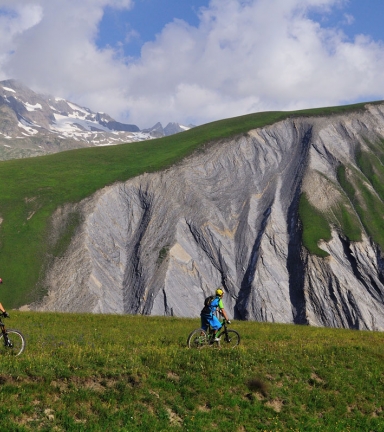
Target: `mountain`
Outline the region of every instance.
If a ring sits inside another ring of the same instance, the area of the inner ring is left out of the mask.
[[[166,127],[164,129],[160,122],[157,122],[152,128],[144,129],[141,131],[145,133],[149,133],[152,137],[157,138],[168,136],[188,130],[196,126],[193,125],[185,126],[178,123],[172,122],[168,123]]]
[[[198,317],[205,297],[221,284],[225,287],[225,306],[231,316],[239,319],[373,330],[384,330],[384,180],[384,103],[377,103],[346,110],[344,114],[320,115],[318,111],[297,113],[271,125],[247,129],[235,136],[212,141],[179,163],[162,172],[148,173],[104,188],[85,200],[58,208],[52,218],[53,231],[57,240],[75,214],[79,222],[65,253],[53,259],[43,278],[47,294],[40,301],[29,305],[30,309],[48,311],[84,311],[98,313],[122,313]]]
[[[76,148],[97,146],[112,145],[128,142],[142,141],[179,132],[190,128],[181,126],[176,123],[170,123],[164,130],[160,124],[161,132],[141,131],[138,126],[118,122],[105,113],[95,113],[88,109],[63,99],[37,94],[22,84],[14,80],[0,81],[0,160],[36,156]]]

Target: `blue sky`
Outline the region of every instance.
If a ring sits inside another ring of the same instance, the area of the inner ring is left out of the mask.
[[[314,13],[309,15],[326,26],[330,26],[341,29],[352,41],[357,34],[363,34],[368,35],[375,40],[380,40],[384,42],[384,30],[383,26],[384,8],[384,2],[381,0],[352,0],[341,3],[339,7],[335,7],[330,13],[323,15]]]
[[[128,56],[140,57],[141,48],[144,43],[155,39],[156,35],[161,33],[164,27],[175,19],[181,19],[193,26],[198,26],[199,22],[198,14],[201,7],[208,7],[209,0],[171,0],[167,1],[155,0],[136,0],[130,10],[122,11],[118,11],[110,7],[106,8],[99,27],[99,34],[96,41],[98,46],[102,48],[109,45],[118,47],[120,43],[124,46],[124,54]],[[129,37],[129,43],[124,43],[130,33],[135,33]]]
[[[384,32],[381,20],[384,15],[384,0],[80,0],[0,0],[0,80],[13,78],[21,81],[35,91],[65,98],[96,111],[106,112],[117,120],[135,124],[142,128],[153,126],[157,121],[200,124],[219,119],[260,111],[301,109],[384,99]]]

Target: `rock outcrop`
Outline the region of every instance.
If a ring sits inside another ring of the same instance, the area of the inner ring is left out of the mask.
[[[319,247],[329,255],[322,257],[309,253],[302,242],[302,226],[298,212],[300,197],[304,192],[313,207],[324,213],[346,198],[337,178],[337,169],[342,165],[360,171],[355,160],[356,149],[367,149],[367,141],[376,142],[384,138],[384,105],[371,105],[364,111],[329,117],[307,117],[290,119],[256,130],[235,138],[213,143],[164,172],[143,175],[105,188],[83,202],[56,212],[54,224],[64,226],[69,214],[79,213],[82,221],[65,254],[53,262],[46,276],[47,296],[30,308],[39,310],[168,315],[183,317],[198,317],[204,300],[221,283],[226,289],[225,304],[230,315],[238,319],[376,330],[384,330],[384,267],[380,248],[360,223],[362,235],[359,241],[352,242],[336,224],[331,224],[331,240],[320,242]]]

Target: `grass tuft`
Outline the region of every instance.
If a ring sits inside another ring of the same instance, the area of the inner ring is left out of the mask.
[[[267,397],[269,391],[269,387],[268,383],[260,378],[256,377],[256,378],[249,379],[247,382],[247,386],[251,391],[260,393],[262,396]]]

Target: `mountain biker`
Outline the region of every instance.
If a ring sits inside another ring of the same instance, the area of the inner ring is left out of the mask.
[[[10,316],[8,314],[1,303],[0,304],[0,310],[1,314],[5,317],[6,317]],[[1,278],[0,279],[0,284],[4,283],[3,282]]]
[[[204,331],[208,330],[209,325],[214,332],[215,336],[222,326],[221,322],[219,320],[215,315],[216,310],[219,309],[219,313],[224,316],[225,320],[229,323],[231,323],[224,309],[223,301],[222,299],[224,294],[223,287],[216,288],[216,290],[214,299],[210,303],[209,305],[204,307],[201,312],[201,327]]]

